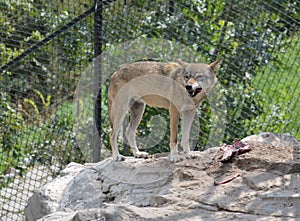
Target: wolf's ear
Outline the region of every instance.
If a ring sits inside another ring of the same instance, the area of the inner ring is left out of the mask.
[[[179,63],[184,69],[188,64],[188,63],[183,61],[179,59],[177,59],[176,62]]]
[[[220,66],[222,62],[223,58],[219,58],[221,59],[215,61],[210,64],[209,65],[213,72],[216,73],[220,67]]]

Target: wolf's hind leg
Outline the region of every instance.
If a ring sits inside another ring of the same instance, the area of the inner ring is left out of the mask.
[[[112,130],[110,134],[110,143],[112,148],[113,158],[116,161],[122,161],[126,158],[124,156],[119,153],[117,139],[123,122],[126,114],[126,109],[118,108],[112,109],[113,111],[113,119],[111,123]]]
[[[149,153],[140,151],[139,150],[136,143],[136,130],[141,121],[145,109],[145,105],[143,102],[135,101],[131,104],[130,105],[130,122],[128,128],[127,126],[126,135],[127,139],[130,146],[135,157],[141,158],[145,158],[149,155],[147,154]]]
[[[187,111],[182,114],[182,134],[181,145],[183,148],[183,149],[185,156],[189,158],[193,156],[193,155],[190,150],[190,146],[189,142],[191,129],[194,118],[195,112],[194,110],[190,111]]]

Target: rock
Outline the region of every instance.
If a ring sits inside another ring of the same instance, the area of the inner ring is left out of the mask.
[[[276,141],[272,143],[252,138],[252,150],[242,155],[237,156],[229,162],[225,163],[218,162],[218,157],[223,153],[217,148],[212,148],[202,152],[195,153],[195,158],[187,159],[177,163],[171,163],[166,156],[147,159],[126,158],[124,162],[115,162],[111,159],[107,159],[98,163],[81,165],[73,163],[69,164],[54,180],[43,187],[31,197],[25,210],[26,220],[55,221],[59,220],[64,221],[109,220],[115,221],[128,220],[146,221],[155,220],[280,220],[294,220],[300,217],[300,189],[299,185],[300,177],[300,170],[299,153],[297,147],[299,143],[288,143],[285,138],[283,146],[277,136]],[[222,185],[214,186],[214,181],[219,181],[232,177],[238,173],[242,175],[232,181]]]
[[[78,173],[85,168],[84,166],[76,163],[70,163],[65,169],[60,172],[60,176],[55,179],[51,182],[45,185],[42,189],[37,191],[28,201],[28,205],[25,209],[25,214],[26,220],[36,220],[42,217],[55,211],[59,208],[60,203],[64,190],[67,186]]]
[[[257,142],[267,144],[271,144],[275,146],[283,146],[281,147],[288,146],[299,146],[299,142],[292,135],[287,133],[283,134],[278,134],[270,132],[263,132],[257,135],[251,135],[241,140],[244,142]]]

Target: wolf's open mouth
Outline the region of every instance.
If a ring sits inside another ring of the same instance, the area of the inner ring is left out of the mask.
[[[196,88],[195,90],[189,89],[191,90],[187,90],[189,94],[191,97],[195,97],[196,95],[202,91],[202,88]]]

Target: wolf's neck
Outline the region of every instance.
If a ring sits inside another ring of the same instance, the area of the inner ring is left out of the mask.
[[[205,98],[207,91],[205,90],[201,92],[194,97],[193,100],[195,104],[195,105],[199,105],[201,101]]]

